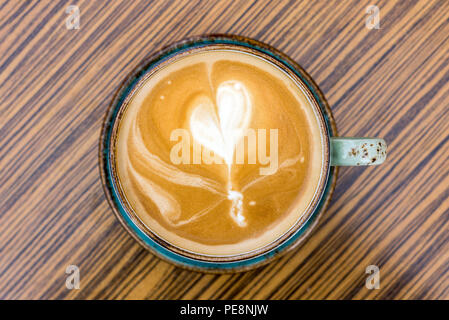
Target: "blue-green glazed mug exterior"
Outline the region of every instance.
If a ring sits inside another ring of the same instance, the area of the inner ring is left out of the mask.
[[[231,35],[208,35],[194,37],[174,43],[151,56],[138,66],[124,81],[115,95],[109,108],[104,121],[100,139],[99,154],[100,174],[107,199],[117,217],[125,229],[143,246],[159,257],[178,266],[196,271],[220,273],[243,271],[265,264],[280,256],[300,244],[313,228],[322,212],[326,209],[334,189],[337,176],[338,165],[365,165],[380,164],[386,158],[386,144],[382,139],[360,138],[337,138],[337,130],[329,107],[322,93],[308,74],[297,64],[291,59],[277,50],[263,43],[243,37]],[[124,197],[115,171],[114,158],[114,151],[115,131],[122,115],[127,101],[149,73],[155,70],[172,58],[197,50],[215,47],[223,47],[250,52],[270,60],[301,82],[315,103],[322,118],[323,128],[328,151],[323,181],[318,194],[309,213],[302,218],[287,234],[272,245],[256,252],[231,258],[215,257],[202,257],[186,252],[169,244],[151,232],[133,213]]]

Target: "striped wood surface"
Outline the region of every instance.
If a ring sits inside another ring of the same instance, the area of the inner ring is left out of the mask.
[[[370,299],[449,298],[449,1],[192,1],[35,1],[1,0],[0,10],[0,298],[61,299],[163,299],[170,298],[229,299],[239,298],[302,299]],[[383,136],[389,144],[389,156],[384,166],[365,168],[342,168],[331,205],[305,245],[277,261],[257,270],[233,275],[210,275],[182,270],[160,260],[142,249],[120,226],[107,204],[100,184],[97,155],[98,141],[103,116],[114,92],[124,78],[145,56],[167,44],[185,37],[206,33],[234,33],[261,40],[285,52],[305,68],[321,87],[331,105],[341,136]],[[65,269],[70,263],[79,266],[81,273],[81,289],[67,290]],[[81,13],[80,30],[66,30],[66,8],[71,4],[78,5]],[[367,290],[365,268],[372,263],[380,268],[380,290]],[[376,3],[380,8],[380,30],[365,27],[366,7]]]

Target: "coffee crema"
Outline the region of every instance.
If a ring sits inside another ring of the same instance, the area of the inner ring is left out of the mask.
[[[321,171],[323,164],[323,144],[318,116],[306,95],[294,80],[278,67],[256,55],[227,49],[216,49],[197,52],[177,57],[147,77],[130,99],[119,125],[115,149],[115,163],[122,191],[135,214],[151,231],[165,241],[184,250],[203,255],[220,256],[238,255],[262,248],[279,238],[300,219],[311,203],[322,178]]]

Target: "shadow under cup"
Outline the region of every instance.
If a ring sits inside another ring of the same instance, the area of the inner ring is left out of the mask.
[[[229,272],[242,271],[262,265],[283,254],[301,243],[316,223],[318,218],[327,206],[334,188],[337,174],[337,167],[330,165],[330,146],[329,139],[336,135],[336,127],[329,107],[323,95],[311,78],[301,67],[285,55],[270,46],[254,40],[241,37],[225,35],[212,35],[191,38],[178,42],[158,52],[147,59],[124,81],[115,95],[106,115],[101,134],[99,154],[101,178],[107,199],[117,217],[126,230],[143,246],[161,258],[182,267],[194,270],[210,272]],[[211,256],[193,253],[173,245],[161,238],[149,229],[138,217],[131,208],[123,193],[115,166],[115,144],[117,136],[118,126],[126,108],[128,102],[139,87],[148,77],[151,73],[159,69],[172,58],[207,49],[229,49],[246,52],[260,57],[278,66],[297,82],[314,106],[319,117],[325,147],[324,162],[321,181],[314,198],[307,212],[298,214],[298,221],[278,239],[262,248],[247,253],[228,256]]]

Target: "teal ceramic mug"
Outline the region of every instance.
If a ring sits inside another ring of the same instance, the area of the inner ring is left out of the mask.
[[[227,35],[210,35],[190,38],[171,45],[156,53],[140,64],[122,84],[114,97],[106,116],[101,134],[99,154],[100,172],[106,196],[115,214],[126,230],[143,246],[161,258],[182,267],[199,271],[223,273],[247,270],[269,262],[301,243],[310,232],[329,203],[336,181],[338,166],[380,165],[386,159],[386,142],[381,138],[358,138],[338,137],[331,111],[322,93],[308,74],[290,58],[272,47],[257,41],[243,37]],[[149,74],[163,65],[168,64],[179,56],[203,50],[214,50],[215,48],[246,52],[261,58],[277,66],[295,81],[314,107],[320,119],[321,139],[324,143],[323,155],[324,163],[321,174],[323,178],[317,189],[313,201],[306,212],[298,212],[298,219],[294,226],[275,241],[264,247],[247,253],[228,256],[216,256],[197,254],[178,247],[160,237],[137,217],[125,197],[118,178],[114,153],[117,136],[118,126],[129,101],[139,86],[146,80]]]

